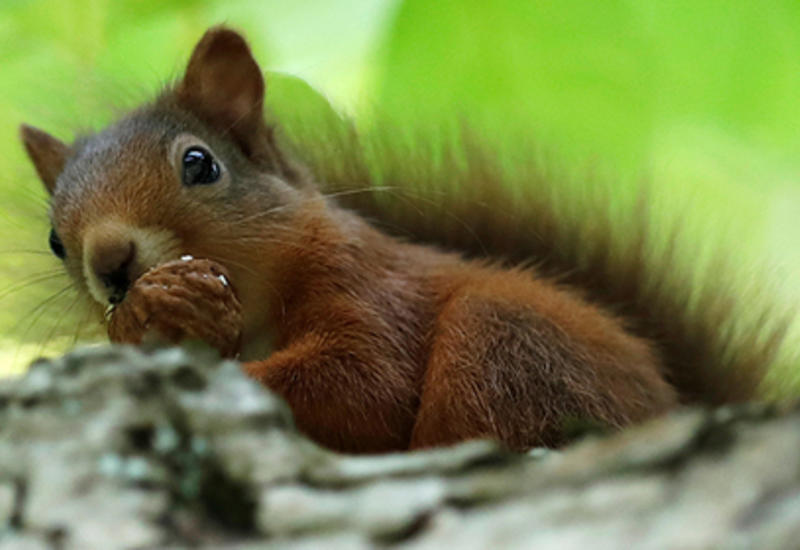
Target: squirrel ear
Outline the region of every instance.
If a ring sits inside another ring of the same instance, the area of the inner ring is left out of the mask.
[[[70,147],[61,141],[47,133],[34,127],[23,124],[20,128],[20,136],[27,153],[46,189],[52,195],[57,178],[62,171],[71,151]]]
[[[256,155],[261,136],[266,127],[263,118],[263,106],[265,87],[261,71],[243,37],[234,31],[223,27],[215,27],[208,30],[196,46],[190,60],[184,77],[177,89],[178,100],[193,112],[218,130],[233,137],[248,156]]]

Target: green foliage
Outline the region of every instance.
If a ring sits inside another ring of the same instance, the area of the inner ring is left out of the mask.
[[[781,262],[788,278],[800,267],[800,191],[797,185],[800,163],[800,6],[795,0],[775,0],[767,6],[742,0],[670,0],[665,2],[482,0],[299,0],[294,2],[159,0],[6,0],[0,7],[0,156],[7,166],[0,179],[2,233],[0,249],[0,345],[23,360],[55,340],[60,346],[74,334],[74,315],[63,317],[72,299],[67,293],[26,314],[65,285],[67,280],[38,281],[35,274],[60,267],[50,255],[15,252],[28,249],[46,253],[47,223],[45,197],[17,142],[16,127],[24,120],[70,140],[76,131],[97,128],[179,75],[194,42],[210,24],[225,22],[245,31],[263,65],[288,76],[270,78],[268,102],[289,135],[312,131],[321,116],[330,125],[341,124],[332,109],[353,114],[361,131],[371,132],[384,120],[437,135],[464,124],[500,149],[519,150],[536,140],[535,152],[561,172],[577,179],[589,171],[618,181],[620,196],[628,196],[642,177],[654,182],[667,217],[692,205],[686,227],[705,236],[711,225],[727,232],[747,271],[756,255]],[[779,289],[787,299],[797,299],[792,290]]]

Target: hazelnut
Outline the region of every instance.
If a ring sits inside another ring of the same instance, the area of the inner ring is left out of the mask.
[[[108,327],[108,334],[111,342],[137,344],[152,340],[172,343],[178,343],[184,340],[201,340],[216,348],[224,358],[237,355],[241,337],[242,325],[241,305],[232,288],[225,268],[216,262],[185,256],[181,259],[168,262],[151,269],[136,280],[128,291],[124,300],[112,311]]]

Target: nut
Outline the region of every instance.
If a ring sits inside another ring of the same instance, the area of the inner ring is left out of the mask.
[[[151,269],[137,279],[128,291],[124,300],[113,310],[108,327],[108,336],[112,342],[134,344],[154,340],[171,343],[178,343],[184,340],[201,340],[216,348],[223,357],[232,357],[237,354],[241,338],[242,326],[241,305],[232,288],[225,268],[216,262],[185,256],[181,259],[168,262]]]

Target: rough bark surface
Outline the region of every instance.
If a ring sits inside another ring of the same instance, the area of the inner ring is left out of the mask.
[[[219,362],[208,354],[171,349],[144,353],[128,348],[105,347],[79,350],[56,360],[37,362],[24,377],[0,385],[0,549],[94,549],[205,548],[251,550],[259,548],[314,549],[394,548],[398,549],[665,548],[792,548],[800,544],[800,411],[756,406],[711,411],[687,410],[611,437],[592,436],[560,452],[535,450],[525,455],[510,454],[487,442],[471,442],[448,449],[399,455],[348,457],[323,451],[294,431],[289,409],[278,399],[242,375],[236,362]]]

